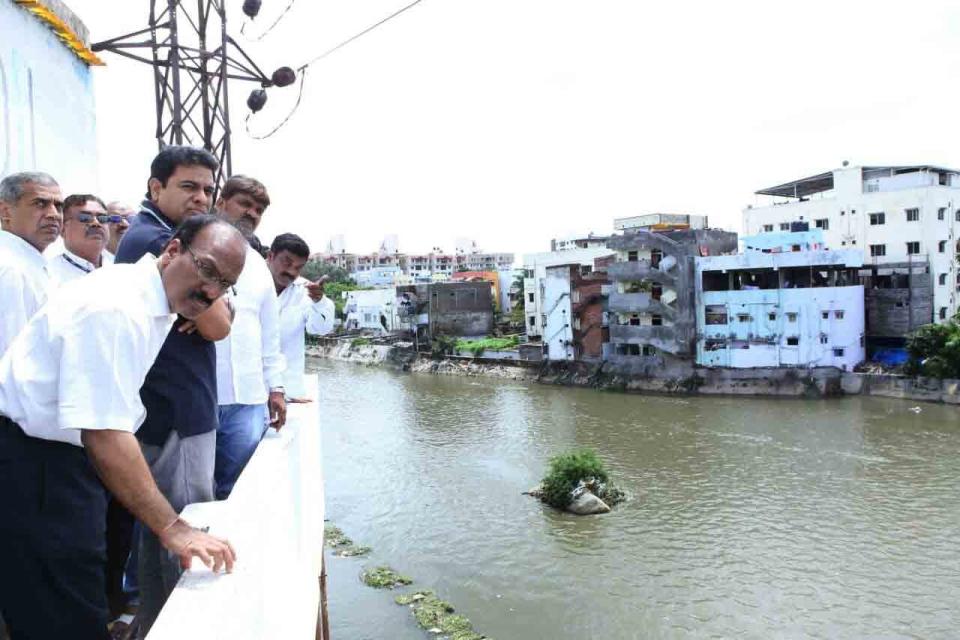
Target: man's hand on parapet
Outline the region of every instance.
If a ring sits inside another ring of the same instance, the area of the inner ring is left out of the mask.
[[[271,391],[269,395],[268,404],[268,408],[270,419],[270,426],[278,430],[284,426],[286,419],[286,404],[284,391]]]
[[[208,567],[218,573],[222,568],[228,573],[232,571],[236,558],[236,554],[230,542],[225,539],[213,536],[199,529],[194,528],[182,520],[178,519],[170,527],[160,533],[160,542],[165,548],[174,553],[179,557],[181,568],[189,569],[192,559],[195,555]]]

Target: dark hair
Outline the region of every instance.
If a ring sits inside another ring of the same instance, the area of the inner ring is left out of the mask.
[[[73,207],[85,205],[88,201],[96,201],[106,210],[106,206],[100,198],[91,194],[71,194],[64,199],[63,206],[63,210],[64,212]]]
[[[210,214],[201,214],[189,217],[179,224],[170,240],[168,241],[167,246],[174,240],[179,240],[182,248],[189,248],[192,244],[198,234],[204,229],[211,225],[218,224],[225,226],[240,235],[234,227],[217,216]]]
[[[306,242],[298,235],[291,233],[285,233],[276,236],[271,245],[270,251],[275,255],[286,250],[295,256],[309,260],[310,251]]]
[[[248,195],[265,209],[270,205],[270,199],[265,186],[259,181],[253,178],[243,175],[234,175],[227,180],[221,189],[220,196],[224,201],[239,193]]]
[[[215,173],[219,167],[219,162],[210,152],[200,148],[174,145],[163,148],[151,162],[150,171],[150,178],[159,180],[165,188],[168,181],[179,166],[203,166]],[[146,197],[150,198],[149,188]]]

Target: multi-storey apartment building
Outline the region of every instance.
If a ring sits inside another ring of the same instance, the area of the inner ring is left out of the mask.
[[[958,310],[960,279],[957,267],[957,242],[960,231],[960,173],[954,170],[930,165],[902,166],[848,166],[757,191],[758,195],[769,198],[769,204],[748,207],[743,213],[743,226],[746,235],[782,232],[805,228],[821,230],[827,246],[837,249],[851,248],[862,252],[864,264],[860,274],[865,290],[867,309],[867,335],[877,338],[898,338],[923,324],[952,317]]]
[[[544,305],[546,269],[553,266],[568,264],[579,264],[583,274],[589,273],[594,269],[594,259],[613,253],[603,245],[524,255],[523,260],[523,272],[524,278],[523,301],[526,320],[526,332],[528,337],[536,339],[543,335],[543,328],[546,323],[547,310]]]
[[[858,272],[863,263],[863,254],[855,249],[827,250],[820,231],[773,233],[743,238],[744,251],[738,255],[696,257],[697,365],[741,368],[758,367],[812,367],[831,366],[850,371],[864,359],[864,290],[858,279]]]
[[[725,231],[709,229],[685,229],[661,232],[641,229],[611,238],[607,246],[617,254],[615,260],[608,268],[611,285],[608,306],[609,312],[610,362],[636,369],[650,369],[662,366],[671,358],[692,361],[696,346],[695,275],[694,257],[700,255],[718,255],[737,251],[737,234]]]

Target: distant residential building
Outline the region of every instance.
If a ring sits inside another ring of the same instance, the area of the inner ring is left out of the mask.
[[[371,267],[365,270],[357,271],[352,274],[352,278],[358,285],[366,287],[394,287],[403,283],[399,281],[404,275],[399,266],[393,265],[388,266],[379,266]]]
[[[461,254],[456,255],[456,266],[458,270],[477,271],[496,271],[505,270],[513,268],[515,257],[513,253],[493,253],[475,252],[477,253]]]
[[[605,358],[609,339],[606,310],[609,285],[605,267],[609,260],[601,258],[595,261],[595,268],[589,273],[584,274],[581,264],[566,264],[547,267],[544,283],[544,306],[548,310],[543,340],[545,357],[550,360],[600,361]]]
[[[614,219],[614,229],[625,232],[642,230],[653,231],[666,231],[686,229],[708,229],[708,218],[704,216],[683,214],[653,213]]]
[[[597,235],[591,232],[585,236],[575,236],[564,238],[552,239],[550,247],[552,252],[562,251],[580,248],[580,249],[598,247],[606,247],[606,244],[609,239],[610,235]]]
[[[948,319],[958,311],[960,283],[957,261],[957,241],[960,236],[960,174],[955,170],[929,165],[905,166],[848,166],[757,191],[758,195],[769,198],[770,204],[749,207],[743,211],[743,225],[747,236],[794,230],[800,225],[822,231],[827,245],[835,249],[852,248],[862,252],[864,264],[860,276],[865,287],[867,336],[879,339],[900,338],[920,325]]]
[[[489,282],[448,282],[400,286],[396,288],[397,306],[400,322],[409,329],[416,327],[419,336],[431,339],[441,335],[456,336],[486,336],[492,332],[494,323],[492,290]]]
[[[717,255],[735,252],[737,248],[737,234],[711,229],[683,229],[663,232],[639,230],[612,237],[607,246],[616,252],[616,260],[608,268],[611,284],[609,303],[610,362],[632,369],[653,370],[662,366],[672,358],[693,361],[696,344],[695,268],[694,256]]]
[[[863,263],[863,254],[855,249],[826,250],[820,231],[775,233],[743,238],[744,251],[738,255],[696,257],[696,296],[697,330],[696,360],[698,365],[739,368],[758,367],[815,367],[832,366],[850,371],[865,358],[864,313],[864,289],[858,279],[858,272]]]
[[[425,283],[446,281],[457,271],[504,271],[513,269],[515,258],[513,253],[496,253],[480,252],[448,254],[438,250],[425,254],[407,254],[396,251],[397,236],[387,236],[381,246],[383,250],[368,254],[352,254],[342,249],[343,238],[338,236],[335,244],[342,248],[339,252],[322,252],[311,255],[311,260],[344,269],[358,281],[372,279],[385,284],[376,286],[397,285],[403,277],[387,283],[385,274],[396,269],[415,283]],[[368,272],[379,272],[379,275],[361,276]],[[332,239],[328,248],[335,245]]]
[[[344,305],[345,321],[344,326],[349,330],[364,330],[380,332],[391,332],[399,329],[399,321],[397,314],[396,289],[384,289],[360,290],[348,291]]]
[[[524,283],[524,307],[526,322],[526,332],[528,337],[539,338],[543,335],[543,328],[546,318],[546,310],[543,301],[546,272],[548,267],[566,264],[580,264],[584,274],[593,271],[595,259],[611,253],[605,246],[594,246],[594,247],[571,249],[562,251],[528,254],[523,257]]]

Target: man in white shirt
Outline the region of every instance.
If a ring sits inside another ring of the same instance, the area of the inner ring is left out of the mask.
[[[106,208],[109,215],[109,238],[107,247],[104,253],[104,259],[106,263],[112,264],[120,242],[123,236],[129,228],[131,220],[136,213],[136,210],[128,204],[118,201],[113,201],[108,204]]]
[[[156,486],[134,434],[146,415],[138,392],[178,313],[190,319],[199,316],[237,280],[245,258],[244,238],[233,229],[212,216],[198,216],[183,224],[158,259],[148,255],[137,263],[100,270],[56,291],[16,338],[0,362],[0,512],[6,514],[0,521],[0,608],[14,638],[68,638],[106,640],[108,636],[104,576],[106,494],[104,485],[188,567],[193,555],[215,570],[231,569],[236,555],[228,542],[193,528],[180,519]]]
[[[283,384],[284,361],[280,351],[279,328],[279,309],[271,275],[259,253],[248,245],[245,265],[231,299],[235,313],[230,335],[216,343],[219,422],[217,433],[215,473],[216,495],[219,500],[227,498],[243,468],[256,448],[265,429],[265,410],[269,416],[271,426],[280,429],[285,421],[286,408]],[[215,206],[218,215],[241,231],[249,241],[270,201],[264,184],[244,176],[232,176],[224,185]]]
[[[0,302],[4,310],[0,314],[0,357],[4,353],[20,331],[46,301],[49,284],[49,276],[43,252],[61,233],[63,199],[58,183],[48,174],[37,172],[26,172],[9,175],[0,182],[0,277]]]
[[[63,251],[58,255],[48,258],[49,272],[54,286],[59,286],[77,279],[104,265],[104,255],[109,238],[108,215],[103,202],[92,194],[73,194],[64,199],[63,212]]]
[[[291,232],[275,237],[265,260],[273,279],[280,306],[280,335],[281,349],[286,362],[284,385],[288,402],[304,402],[306,394],[304,387],[305,354],[304,343],[305,332],[314,335],[326,335],[333,330],[335,318],[335,305],[324,293],[325,277],[314,283],[299,276],[310,255],[309,247],[303,239]]]

